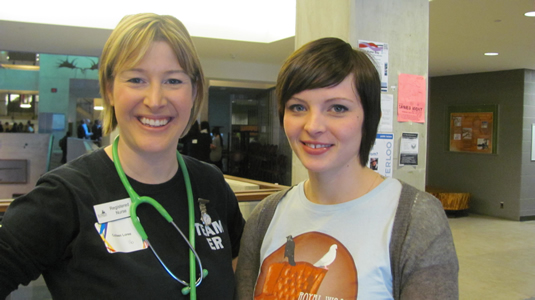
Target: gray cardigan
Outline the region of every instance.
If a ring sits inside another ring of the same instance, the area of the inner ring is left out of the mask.
[[[440,202],[430,194],[421,191],[403,182],[402,189],[392,231],[391,241],[389,246],[393,284],[393,299],[408,299],[412,300],[425,299],[458,299],[458,273],[459,267],[452,236],[446,215]],[[287,191],[282,191],[267,197],[259,203],[250,216],[247,221],[242,238],[236,275],[238,299],[243,300],[249,300],[254,298],[254,290],[260,266],[260,249],[266,232],[277,207],[278,202],[283,198]]]

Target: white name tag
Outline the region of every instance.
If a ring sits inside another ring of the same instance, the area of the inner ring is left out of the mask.
[[[131,199],[126,197],[125,199],[119,200],[97,205],[94,206],[94,210],[97,217],[98,223],[105,223],[121,219],[130,217],[130,213]]]
[[[105,247],[109,253],[127,253],[145,249],[149,246],[142,241],[141,237],[136,230],[130,218],[129,218],[101,224],[99,223],[95,223],[95,227],[98,234],[100,235]]]

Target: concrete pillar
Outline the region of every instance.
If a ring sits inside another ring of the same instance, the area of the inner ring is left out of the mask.
[[[296,25],[296,49],[308,42],[319,38],[331,36],[340,38],[352,44],[354,48],[358,48],[358,40],[364,40],[387,43],[389,48],[389,72],[388,85],[386,93],[394,95],[394,120],[393,127],[395,143],[395,149],[393,177],[400,179],[421,189],[425,188],[427,125],[427,116],[426,123],[397,122],[397,90],[399,74],[408,74],[424,76],[427,84],[429,41],[429,0],[332,0],[328,1],[320,0],[297,0]],[[415,132],[419,134],[419,148],[418,165],[399,167],[399,146],[402,132]],[[308,178],[308,173],[294,154],[292,160],[292,185]]]

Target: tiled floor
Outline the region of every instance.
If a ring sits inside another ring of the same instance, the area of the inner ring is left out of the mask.
[[[450,224],[453,234],[460,265],[459,283],[461,300],[483,299],[504,300],[514,300],[535,299],[535,221],[519,222],[474,215],[468,217],[450,218]]]
[[[505,220],[475,215],[449,219],[460,263],[460,270],[459,279],[461,300],[477,300],[481,299],[504,300],[535,300],[535,221],[521,222]],[[38,280],[29,287],[22,288],[12,294],[11,300],[36,300],[51,299],[42,280]]]

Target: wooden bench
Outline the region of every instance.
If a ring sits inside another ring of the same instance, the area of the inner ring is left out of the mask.
[[[10,204],[13,200],[14,199],[0,199],[0,213],[4,213],[7,209]]]
[[[441,201],[443,207],[446,212],[462,212],[466,211],[469,207],[470,193],[460,192],[452,192],[444,189],[433,187],[426,187],[426,191],[434,196]]]

